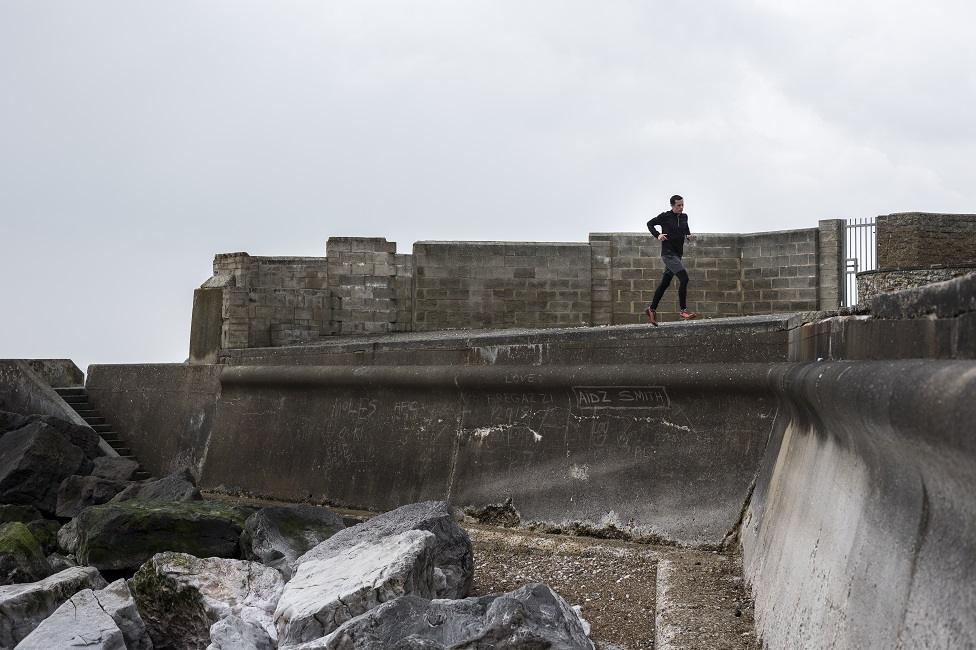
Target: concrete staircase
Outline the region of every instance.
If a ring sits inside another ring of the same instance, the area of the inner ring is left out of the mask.
[[[107,443],[122,457],[138,461],[117,432],[116,433],[90,402],[86,389],[82,387],[53,388],[63,400],[74,409],[77,414]],[[136,481],[150,478],[150,474],[140,466],[133,477]]]

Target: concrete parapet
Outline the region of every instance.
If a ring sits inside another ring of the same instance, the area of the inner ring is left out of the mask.
[[[741,527],[745,572],[756,598],[757,630],[769,648],[843,647],[848,648],[959,648],[976,646],[976,465],[976,440],[967,424],[976,421],[976,367],[969,361],[883,361],[801,364],[786,372],[780,392],[784,417],[766,451],[761,473]]]
[[[880,294],[866,302],[867,312],[860,315],[838,316],[807,323],[790,331],[790,359],[795,361],[908,359],[913,358],[948,359],[976,359],[976,272],[964,277],[897,292]]]

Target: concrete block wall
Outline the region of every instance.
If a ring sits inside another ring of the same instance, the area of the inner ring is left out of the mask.
[[[751,314],[814,310],[818,309],[818,280],[819,268],[818,251],[819,229],[805,229],[801,230],[760,233],[741,236],[742,302],[742,313]]]
[[[976,265],[976,214],[941,214],[914,212],[879,216],[877,222],[878,270],[901,270],[949,266]]]
[[[336,330],[332,315],[332,296],[327,284],[328,272],[325,258],[303,257],[253,257],[245,253],[218,254],[214,260],[214,276],[203,286],[222,289],[221,312],[221,347],[225,349],[276,346],[313,341],[324,335],[333,335]]]
[[[845,222],[841,219],[832,219],[819,221],[817,251],[819,263],[818,270],[818,308],[824,310],[834,310],[839,308],[843,302],[844,262],[843,244],[845,236]]]
[[[335,301],[333,316],[336,334],[369,334],[391,332],[398,320],[397,288],[393,279],[397,276],[396,243],[380,238],[330,237],[327,243],[328,286]]]
[[[648,233],[592,233],[587,243],[503,242],[416,242],[412,254],[396,254],[396,243],[382,238],[333,237],[327,241],[326,257],[253,257],[243,252],[215,256],[214,275],[195,292],[190,360],[211,362],[220,349],[254,348],[312,342],[328,336],[446,329],[604,325],[646,322],[644,312],[663,273],[659,243]],[[707,318],[835,308],[839,305],[842,257],[843,221],[822,221],[819,228],[751,234],[698,234],[685,247],[684,262],[691,276],[687,306]],[[658,307],[661,320],[677,319],[677,280]]]
[[[415,243],[413,255],[415,278],[413,326],[416,331],[463,328],[572,326],[589,324],[591,316],[591,273],[590,246],[583,243],[455,242],[428,242]]]

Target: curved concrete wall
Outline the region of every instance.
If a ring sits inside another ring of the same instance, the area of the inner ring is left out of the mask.
[[[718,546],[736,526],[775,420],[776,402],[769,390],[782,365],[747,364],[556,366],[440,367],[229,367],[221,375],[221,397],[201,479],[204,487],[293,500],[306,499],[381,511],[423,499],[449,499],[461,507],[500,504],[510,498],[522,521],[554,528],[596,530],[695,545]]]
[[[770,647],[783,648],[950,648],[976,646],[976,435],[976,364],[964,361],[891,361],[887,362],[843,362],[799,365],[788,372],[780,392],[787,418],[769,446],[763,468],[741,529],[745,573],[755,589],[758,632]]]

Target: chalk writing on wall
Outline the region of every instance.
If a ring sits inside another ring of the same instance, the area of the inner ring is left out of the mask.
[[[579,386],[573,388],[576,406],[581,409],[670,409],[670,398],[663,386]]]

